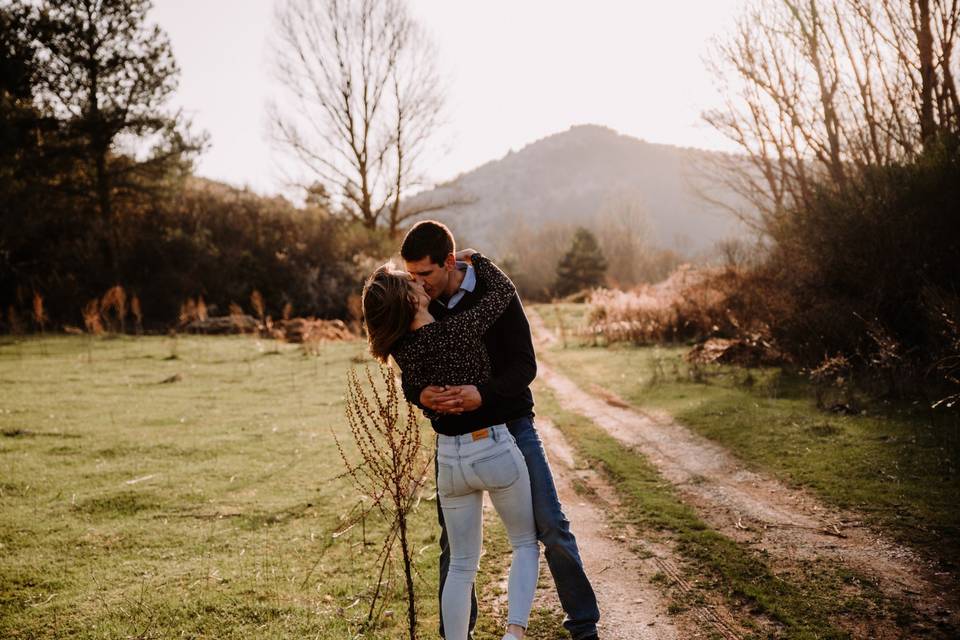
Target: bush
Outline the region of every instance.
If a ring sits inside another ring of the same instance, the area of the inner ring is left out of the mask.
[[[262,291],[265,315],[280,318],[288,304],[296,315],[349,319],[348,297],[360,289],[363,277],[381,257],[389,255],[392,244],[383,234],[372,234],[317,208],[298,209],[281,197],[267,198],[206,180],[191,179],[169,197],[126,207],[120,213],[119,248],[120,282],[115,282],[101,248],[105,238],[87,211],[70,209],[71,201],[62,200],[56,208],[22,215],[22,234],[7,236],[16,270],[0,277],[0,299],[4,310],[12,306],[24,312],[31,307],[34,292],[43,295],[50,327],[65,324],[82,325],[81,308],[117,283],[140,301],[146,328],[160,330],[176,322],[181,305],[186,299],[203,297],[212,315],[225,315],[231,303],[246,304],[254,290]]]
[[[590,298],[591,311],[587,322],[591,333],[608,343],[627,342],[639,345],[693,340],[711,335],[726,335],[736,333],[736,320],[731,321],[726,302],[728,293],[721,285],[728,285],[720,276],[734,277],[714,270],[695,269],[687,265],[678,269],[665,280],[655,285],[644,285],[629,291],[608,290],[602,289],[593,292]]]
[[[747,316],[753,325],[769,325],[771,338],[799,364],[814,369],[834,356],[848,359],[854,369],[866,372],[881,394],[913,395],[950,378],[937,373],[937,362],[951,362],[950,322],[957,321],[960,257],[960,143],[949,137],[914,161],[895,166],[865,170],[860,178],[843,187],[821,186],[809,206],[790,211],[772,231],[773,243],[766,261],[751,270],[727,301],[732,313]]]

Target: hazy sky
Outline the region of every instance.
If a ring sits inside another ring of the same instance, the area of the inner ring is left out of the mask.
[[[699,112],[718,102],[715,84],[700,60],[710,37],[727,30],[742,0],[594,0],[590,2],[558,0],[411,0],[411,9],[435,40],[448,87],[447,125],[440,140],[447,151],[427,168],[433,180],[443,181],[545,136],[584,123],[600,124],[649,141],[707,148],[731,149],[730,145],[700,122]],[[167,31],[182,72],[175,103],[191,116],[196,127],[210,133],[210,147],[199,162],[199,174],[266,192],[282,189],[281,155],[266,138],[265,105],[277,90],[270,73],[269,44],[273,28],[274,0],[156,0],[152,17]]]

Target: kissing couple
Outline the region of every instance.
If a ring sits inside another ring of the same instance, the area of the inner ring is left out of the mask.
[[[526,632],[538,578],[541,543],[566,617],[563,624],[574,640],[596,639],[599,614],[595,594],[584,570],[575,538],[564,515],[543,447],[535,427],[531,386],[536,374],[536,360],[528,321],[513,283],[492,261],[472,249],[457,251],[453,235],[443,223],[423,220],[412,227],[405,237],[400,250],[405,272],[384,264],[369,277],[363,289],[362,306],[371,354],[384,363],[392,356],[400,369],[405,398],[422,409],[436,432],[436,474],[440,535],[440,635],[447,640],[469,640],[478,616],[474,585],[482,544],[482,494],[487,491],[506,530],[513,550],[508,586],[508,616],[503,640],[522,640]]]

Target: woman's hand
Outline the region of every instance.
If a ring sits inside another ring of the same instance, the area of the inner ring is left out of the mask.
[[[478,252],[475,250],[469,248],[467,249],[463,249],[455,253],[455,258],[457,261],[468,262],[472,262],[472,256]]]

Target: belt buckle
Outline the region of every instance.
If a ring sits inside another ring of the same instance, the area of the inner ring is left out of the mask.
[[[477,441],[489,437],[489,428],[483,428],[485,429],[478,430],[471,433],[472,439],[473,441]]]

